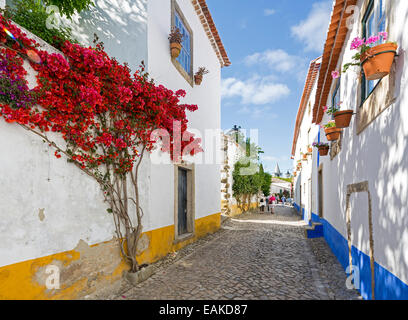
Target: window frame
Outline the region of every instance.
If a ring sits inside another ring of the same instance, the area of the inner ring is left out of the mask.
[[[367,34],[367,25],[371,16],[374,15],[374,20],[375,18],[376,11],[379,7],[381,8],[379,20],[374,22],[378,23],[376,27],[377,28],[377,32],[381,31],[385,31],[386,21],[386,14],[385,9],[383,13],[384,4],[384,0],[370,0],[368,4],[362,20],[362,38],[367,39],[370,35]],[[360,108],[364,103],[370,96],[375,90],[380,83],[381,83],[382,79],[372,81],[377,82],[372,89],[368,92],[369,80],[368,82],[362,69],[361,70],[362,74],[361,85],[361,101]],[[383,26],[383,28],[380,27]]]
[[[176,1],[177,0],[171,0],[171,27],[175,27],[175,22],[176,16],[176,12],[181,22],[189,34],[190,36],[190,68],[189,72],[186,71],[181,63],[177,59],[179,58],[171,58],[172,63],[179,72],[188,83],[194,88],[194,72],[193,74],[194,66],[194,49],[193,45],[194,43],[193,39],[194,37],[193,32],[184,15]]]
[[[339,99],[339,103],[341,101],[340,96],[340,90],[341,82],[341,78],[338,78],[335,86],[334,89],[332,96],[332,107],[338,106],[337,105],[335,102],[335,99],[338,95]],[[331,117],[333,121],[334,118],[334,115],[332,113]]]

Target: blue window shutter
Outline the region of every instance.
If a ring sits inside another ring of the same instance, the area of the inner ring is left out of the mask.
[[[176,59],[187,73],[190,74],[191,70],[191,55],[190,38],[190,34],[177,13],[175,15],[175,26],[178,27],[183,36],[182,48],[179,57]]]

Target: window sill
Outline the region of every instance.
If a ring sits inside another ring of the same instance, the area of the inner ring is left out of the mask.
[[[191,239],[195,237],[195,234],[193,233],[188,233],[181,235],[176,238],[173,242],[173,244],[177,244]]]

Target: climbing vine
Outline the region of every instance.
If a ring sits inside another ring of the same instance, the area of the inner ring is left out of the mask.
[[[142,65],[140,70],[132,75],[129,67],[108,56],[101,43],[87,48],[65,41],[61,48],[63,55],[40,50],[37,44],[22,33],[20,29],[0,15],[0,84],[11,80],[16,83],[14,90],[4,90],[4,85],[0,90],[0,115],[7,122],[19,125],[37,135],[55,148],[55,156],[59,158],[64,157],[99,183],[109,207],[108,212],[112,213],[116,231],[123,257],[130,263],[132,273],[139,269],[136,259],[137,245],[143,229],[142,223],[143,211],[140,202],[138,182],[140,165],[146,152],[150,152],[160,143],[162,152],[168,152],[174,161],[179,161],[183,155],[201,152],[200,141],[187,131],[186,111],[196,111],[198,106],[181,104],[180,100],[187,94],[182,90],[174,92],[160,85],[156,85],[149,77]],[[23,66],[24,58],[34,55],[38,58],[30,60],[31,67],[37,72],[37,85],[30,91],[26,78],[27,72]],[[65,145],[59,145],[48,136],[49,131],[57,133],[65,140]],[[157,130],[167,132],[169,136],[162,139],[154,134]],[[182,137],[180,141],[173,139],[176,135]],[[132,216],[136,217],[134,222]]]

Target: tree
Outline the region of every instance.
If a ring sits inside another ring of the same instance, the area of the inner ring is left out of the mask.
[[[262,163],[260,166],[260,173],[262,177],[262,181],[261,190],[266,197],[270,195],[270,191],[272,180],[272,175],[269,173],[264,171]]]

